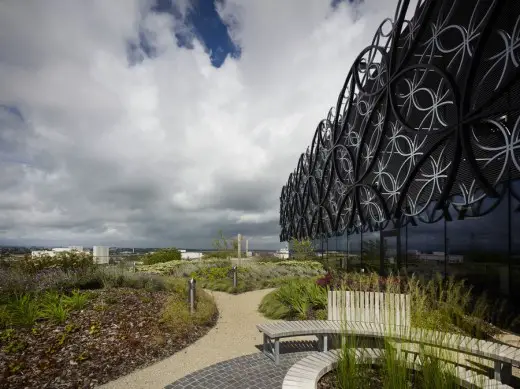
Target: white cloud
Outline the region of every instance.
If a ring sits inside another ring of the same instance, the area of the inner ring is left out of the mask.
[[[0,189],[0,240],[79,244],[208,246],[219,227],[229,234],[242,233],[250,237],[252,248],[258,236],[258,246],[277,246],[279,193],[303,150],[310,144],[316,126],[335,102],[354,58],[369,44],[382,18],[394,15],[395,0],[367,0],[358,13],[344,3],[334,13],[326,3],[313,0],[271,1],[227,1],[218,9],[243,53],[240,59],[228,58],[219,70],[213,67],[202,43],[195,40],[193,50],[178,48],[172,32],[193,33],[181,20],[148,12],[151,2],[132,0],[109,1],[6,1],[0,2],[0,104],[19,107],[24,123],[6,110],[0,110],[0,137],[5,146],[0,148],[0,170],[3,178]],[[127,59],[127,41],[137,42],[140,27],[155,47],[157,56],[131,67]],[[180,12],[185,16],[190,3],[184,0]]]

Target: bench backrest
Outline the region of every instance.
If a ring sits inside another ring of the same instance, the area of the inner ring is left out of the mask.
[[[410,326],[411,316],[410,295],[404,294],[377,292],[347,291],[328,291],[328,320],[339,321],[363,322],[368,323],[393,325],[402,326]]]

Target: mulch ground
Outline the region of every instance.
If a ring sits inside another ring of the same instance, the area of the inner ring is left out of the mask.
[[[64,324],[58,325],[47,322],[39,322],[31,329],[17,329],[11,332],[3,331],[0,337],[0,388],[90,388],[107,382],[172,355],[206,334],[215,323],[218,315],[207,326],[194,326],[183,332],[173,330],[160,323],[162,309],[168,296],[167,292],[150,292],[143,290],[120,288],[93,291],[93,297],[85,309],[72,313]]]

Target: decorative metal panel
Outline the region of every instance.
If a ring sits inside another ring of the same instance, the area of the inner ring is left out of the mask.
[[[405,19],[409,9],[409,1],[399,1],[394,18],[384,20],[379,27],[371,44],[358,55],[347,76],[336,105],[318,125],[310,146],[298,161],[297,167],[282,190],[280,200],[281,241],[297,238],[315,238],[384,228],[390,222],[400,226],[412,220],[433,223],[443,218],[449,208],[455,209],[459,218],[479,216],[491,211],[501,201],[510,181],[520,178],[520,2],[509,0],[465,0],[431,1],[419,1],[410,20]]]

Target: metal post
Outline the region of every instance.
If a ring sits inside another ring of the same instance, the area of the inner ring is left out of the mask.
[[[448,248],[447,227],[447,222],[445,217],[443,218],[444,222],[444,277],[446,280],[447,276],[447,252]]]
[[[405,246],[405,266],[406,272],[408,269],[408,225],[409,223],[407,221],[405,228],[406,228],[405,232],[406,238],[405,236],[406,241]]]
[[[347,233],[347,253],[346,258],[345,265],[344,267],[347,272],[348,270],[348,264],[350,252],[350,244],[348,230]]]
[[[237,267],[236,265],[232,268],[233,272],[233,287],[236,288],[237,286]]]
[[[237,253],[238,255],[237,257],[239,261],[241,257],[241,234],[238,234],[237,242],[238,244],[237,243],[238,248],[237,249],[238,253]]]
[[[363,230],[361,226],[360,231],[361,237],[360,254],[360,263],[362,267],[364,261],[363,260]]]
[[[189,281],[189,297],[190,313],[193,314],[195,313],[196,303],[196,280],[192,277]]]
[[[508,287],[507,293],[509,297],[511,295],[512,275],[512,205],[511,196],[512,198],[511,191],[511,166],[509,166],[508,173],[508,184],[507,193],[508,197],[507,199],[508,211],[507,209],[508,218],[507,222],[508,226],[508,260],[507,258],[508,266]]]

